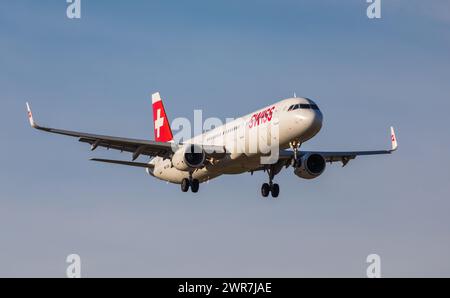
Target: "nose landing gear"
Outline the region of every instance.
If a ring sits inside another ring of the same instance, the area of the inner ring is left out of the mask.
[[[302,143],[299,141],[293,141],[289,143],[290,147],[294,152],[294,158],[292,162],[292,165],[294,168],[297,167],[298,159],[298,153],[300,146],[301,148]]]

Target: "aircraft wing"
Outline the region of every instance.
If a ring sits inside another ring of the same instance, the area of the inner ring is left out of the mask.
[[[350,160],[357,158],[355,157],[360,156],[375,155],[386,154],[390,154],[397,150],[398,147],[396,135],[393,127],[391,127],[391,149],[389,150],[360,151],[341,151],[337,152],[325,151],[299,151],[297,156],[302,156],[315,153],[315,154],[319,154],[323,156],[327,162],[331,162],[340,161],[342,162],[344,167]],[[290,150],[282,150],[280,153],[280,159],[292,159],[294,156],[294,152]]]
[[[112,149],[129,152],[133,153],[133,160],[137,159],[140,155],[155,156],[160,156],[166,158],[171,156],[178,147],[178,145],[171,143],[125,138],[112,136],[100,135],[74,131],[65,130],[39,126],[34,120],[29,104],[27,103],[28,116],[30,124],[33,128],[47,132],[69,136],[78,138],[80,142],[89,143],[92,151],[99,147],[103,147],[108,149]]]

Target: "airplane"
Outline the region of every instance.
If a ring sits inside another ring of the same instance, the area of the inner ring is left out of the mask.
[[[261,197],[268,197],[270,193],[276,199],[281,191],[279,185],[273,181],[276,175],[284,168],[293,167],[295,176],[305,179],[313,179],[318,177],[325,171],[326,163],[341,162],[343,167],[358,156],[390,154],[397,150],[398,146],[394,128],[390,127],[391,150],[333,152],[327,151],[306,151],[300,150],[301,145],[315,136],[322,128],[323,116],[317,104],[312,99],[296,96],[282,100],[205,132],[183,142],[174,142],[173,135],[160,93],[152,93],[152,103],[155,140],[135,139],[78,132],[39,126],[34,120],[30,105],[26,103],[30,125],[34,128],[46,132],[75,137],[81,142],[90,144],[92,152],[99,147],[132,153],[132,161],[91,158],[92,161],[144,168],[149,175],[165,181],[181,185],[181,192],[198,192],[200,184],[225,174],[253,173],[261,170],[268,174],[268,182],[261,184]],[[268,156],[268,151],[253,145],[249,134],[256,135],[256,142],[264,141],[275,149],[275,159],[269,163],[262,162],[262,158]],[[134,161],[141,155],[151,157],[148,163]],[[271,134],[276,126],[278,130]]]

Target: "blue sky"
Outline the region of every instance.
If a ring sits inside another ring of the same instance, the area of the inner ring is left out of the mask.
[[[3,141],[0,150],[0,221],[1,231],[0,276],[65,276],[67,254],[77,253],[81,256],[83,276],[167,276],[294,277],[365,276],[367,254],[376,253],[381,256],[382,276],[450,276],[450,248],[449,189],[450,165],[448,129],[450,54],[450,4],[446,1],[382,1],[382,20],[368,20],[365,13],[367,5],[363,0],[341,1],[196,1],[82,1],[82,17],[79,21],[66,19],[66,1],[11,1],[0,2],[0,136]],[[101,150],[91,153],[88,147],[72,139],[30,130],[26,117],[25,100],[32,103],[35,118],[43,125],[130,137],[153,138],[149,95],[161,91],[169,117],[193,117],[193,109],[203,109],[205,117],[236,117],[296,93],[314,99],[324,113],[324,126],[318,136],[304,145],[303,149],[336,150],[385,148],[389,146],[389,125],[396,126],[400,148],[393,156],[359,158],[343,168],[334,163],[318,180],[299,180],[289,168],[275,178],[282,188],[280,200],[262,200],[259,194],[260,184],[268,178],[262,174],[223,177],[201,186],[200,194],[182,194],[177,186],[154,180],[139,169],[91,163],[88,159],[95,156],[128,159],[129,155]]]

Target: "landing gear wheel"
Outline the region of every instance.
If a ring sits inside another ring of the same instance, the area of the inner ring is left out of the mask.
[[[273,198],[277,198],[279,195],[280,189],[278,184],[272,182],[275,176],[282,169],[280,168],[276,168],[275,166],[271,166],[267,168],[264,169],[266,170],[269,176],[269,183],[264,183],[261,188],[261,193],[263,197],[267,197],[271,192]]]
[[[261,188],[261,193],[263,197],[267,197],[268,196],[270,191],[270,187],[268,183],[264,183]]]
[[[271,193],[273,198],[277,198],[279,194],[280,190],[279,185],[275,183],[275,184],[272,185],[271,189]]]
[[[184,178],[181,183],[181,188],[182,192],[187,192],[189,190],[190,184],[189,179],[185,178]]]
[[[194,178],[191,182],[191,190],[193,193],[197,193],[199,189],[199,180],[195,179]]]

